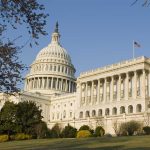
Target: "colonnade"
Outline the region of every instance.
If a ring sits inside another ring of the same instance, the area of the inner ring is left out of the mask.
[[[75,92],[76,85],[75,82],[64,78],[50,77],[36,77],[32,78],[26,79],[25,84],[25,89],[26,91],[34,89],[47,90],[49,89],[54,90],[58,90],[68,92]]]
[[[80,105],[83,106],[83,105],[96,104],[102,102],[119,101],[125,99],[127,100],[131,98],[134,99],[135,99],[138,97],[146,98],[146,97],[150,96],[150,72],[147,70],[143,69],[143,70],[132,71],[130,72],[118,74],[110,76],[108,76],[98,79],[81,83],[80,86]]]

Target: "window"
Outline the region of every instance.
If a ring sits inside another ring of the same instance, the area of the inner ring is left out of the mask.
[[[54,66],[54,71],[56,71],[56,66]]]
[[[85,117],[90,117],[90,115],[89,111],[86,111]]]
[[[133,113],[133,107],[134,106],[130,105],[128,107],[128,113]]]
[[[72,117],[72,112],[70,112],[70,117]]]
[[[63,118],[66,118],[66,111],[64,110],[63,114]]]
[[[83,118],[83,112],[81,111],[79,115],[79,118]]]
[[[96,111],[94,110],[92,110],[92,117],[95,117],[96,115]]]
[[[117,115],[117,108],[115,106],[112,110],[112,115]]]
[[[120,108],[120,114],[126,113],[125,112],[125,108],[126,107],[122,106]]]
[[[109,113],[109,108],[106,108],[105,113],[106,116],[110,116],[109,115],[110,111]]]
[[[102,109],[99,109],[98,112],[98,116],[102,116]]]
[[[136,112],[141,112],[142,108],[141,104],[137,104],[136,108]]]

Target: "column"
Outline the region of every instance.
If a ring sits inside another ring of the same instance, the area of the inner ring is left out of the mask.
[[[128,97],[129,93],[129,75],[127,71],[126,76],[126,78],[125,83],[126,81],[125,86],[125,99],[128,100],[129,95]]]
[[[88,103],[87,94],[88,96],[87,92],[88,94],[87,89],[87,82],[85,82],[85,102],[87,106]]]
[[[137,72],[135,70],[134,74],[133,87],[133,98],[136,99],[137,95]]]
[[[121,75],[120,73],[118,80],[118,85],[117,83],[118,86],[117,91],[117,95],[118,97],[117,98],[119,102],[121,98]]]
[[[58,78],[56,78],[56,90],[58,90]]]
[[[145,89],[146,85],[146,82],[145,81],[146,77],[146,73],[144,69],[143,68],[142,81],[142,87],[141,92],[143,93],[141,93],[143,98],[147,97],[146,96],[146,87]]]
[[[100,99],[100,79],[98,79],[97,92],[97,103],[99,103]]]
[[[51,83],[51,89],[53,89],[53,78],[52,76]]]
[[[113,86],[114,88],[114,77],[112,75],[111,79],[111,83],[110,96],[110,101],[113,101],[113,96],[114,90]]]
[[[71,81],[69,79],[69,91],[71,94]]]
[[[67,78],[66,80],[65,87],[65,91],[67,91]]]
[[[80,83],[79,85],[80,97],[80,101],[79,99],[80,105],[81,108],[82,104],[82,83]]]
[[[63,90],[63,79],[61,77],[61,80],[60,85],[61,83],[60,88],[62,92]]]
[[[94,95],[93,97],[94,91],[94,81],[90,81],[92,82],[91,93],[91,101],[93,105],[94,97],[93,99]]]
[[[104,89],[103,93],[104,97],[104,102],[106,102],[106,84],[107,80],[108,79],[104,78]]]
[[[27,79],[25,79],[24,84],[24,89],[26,92],[27,88]]]

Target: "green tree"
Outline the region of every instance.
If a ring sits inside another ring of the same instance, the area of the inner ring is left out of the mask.
[[[77,129],[73,127],[68,124],[67,127],[66,125],[64,129],[63,129],[61,134],[63,138],[75,138],[77,133]]]
[[[0,130],[2,133],[6,133],[7,134],[9,139],[10,139],[10,135],[16,132],[16,115],[17,109],[16,104],[15,104],[12,102],[6,102],[0,112]]]
[[[102,128],[104,127],[98,126],[97,126],[94,133],[95,136],[97,137],[101,136],[99,137],[104,136],[105,132],[106,131]]]
[[[21,52],[21,48],[25,46],[27,44],[19,46],[14,45],[14,41],[16,41],[18,37],[14,39],[9,39],[9,35],[4,34],[8,32],[3,32],[9,28],[13,29],[11,30],[16,30],[21,26],[26,28],[29,36],[29,40],[23,42],[26,43],[30,43],[31,48],[33,43],[38,44],[37,41],[41,35],[47,35],[46,30],[45,32],[44,28],[46,24],[46,18],[48,15],[44,13],[44,6],[37,1],[39,0],[0,0],[0,92],[10,93],[19,91],[18,85],[23,79],[21,74],[25,67],[19,59],[19,53]],[[20,36],[19,37],[22,37],[22,35]],[[28,38],[23,38],[26,39]]]
[[[47,127],[47,124],[44,122],[42,121],[40,122],[34,126],[34,129],[35,135],[37,139],[44,138],[48,137],[48,133],[49,131]]]
[[[23,102],[19,102],[17,106],[16,121],[16,123],[20,131],[21,132],[27,134],[33,134],[34,130],[34,128],[37,124],[41,123],[42,118],[43,118],[41,114],[41,111],[43,110],[39,110],[39,106],[38,108],[35,103],[30,101],[25,101]]]
[[[90,130],[90,127],[87,125],[82,125],[79,130],[79,131],[82,130]]]
[[[61,128],[59,124],[57,122],[52,128],[50,132],[50,137],[53,138],[57,138],[61,137]]]

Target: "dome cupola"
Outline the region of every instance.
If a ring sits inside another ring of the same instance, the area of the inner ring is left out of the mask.
[[[43,93],[49,95],[55,93],[67,93],[74,92],[75,90],[76,85],[75,80],[76,80],[74,75],[75,73],[75,69],[71,61],[71,59],[68,53],[60,44],[60,37],[58,25],[57,21],[54,32],[52,33],[52,37],[51,42],[48,46],[42,49],[38,54],[35,60],[31,65],[30,73],[26,76],[25,86],[24,90],[26,91],[33,92],[38,92]]]

